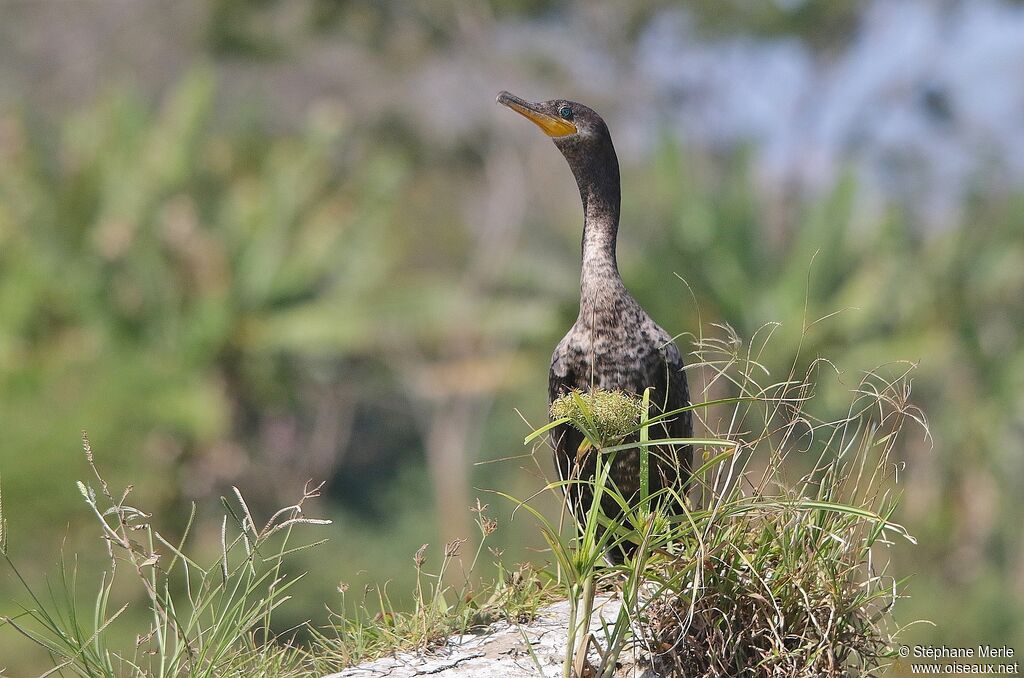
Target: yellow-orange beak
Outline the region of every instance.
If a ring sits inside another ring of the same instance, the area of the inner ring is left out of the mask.
[[[537,109],[536,105],[515,96],[506,91],[502,91],[497,98],[497,102],[515,111],[535,123],[546,134],[551,137],[561,137],[576,133],[578,128],[571,122],[560,117],[550,115]]]

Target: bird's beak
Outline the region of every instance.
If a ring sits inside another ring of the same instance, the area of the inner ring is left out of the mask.
[[[577,127],[571,122],[559,117],[550,115],[539,110],[536,104],[533,104],[513,95],[506,91],[502,91],[497,98],[497,102],[517,112],[533,122],[538,126],[550,137],[563,137],[577,132]]]

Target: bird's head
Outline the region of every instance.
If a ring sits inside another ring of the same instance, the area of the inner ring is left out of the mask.
[[[559,99],[536,103],[526,101],[504,90],[497,96],[497,102],[520,114],[534,123],[550,137],[568,161],[577,179],[581,178],[580,171],[597,162],[607,165],[609,161],[614,162],[617,176],[617,163],[614,159],[614,151],[607,126],[603,120],[594,110],[580,103]]]
[[[560,99],[531,103],[505,91],[497,96],[498,102],[535,124],[555,142],[568,164],[579,186],[586,210],[587,205],[596,206],[609,215],[618,213],[618,161],[608,128],[594,110],[581,103]]]

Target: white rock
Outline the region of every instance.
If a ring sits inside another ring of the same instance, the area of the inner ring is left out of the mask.
[[[379,676],[406,678],[425,676],[480,678],[558,677],[565,657],[569,610],[569,603],[564,601],[540,610],[536,619],[527,624],[495,623],[479,634],[454,636],[440,649],[423,654],[408,652],[362,664],[325,677],[330,678],[375,678]],[[605,635],[603,628],[614,624],[621,605],[620,599],[600,595],[595,601],[595,611],[590,629],[603,647]],[[615,672],[616,678],[652,678],[656,675],[646,666],[641,657],[626,649],[619,658],[620,667]],[[596,665],[598,655],[592,651],[589,659]]]

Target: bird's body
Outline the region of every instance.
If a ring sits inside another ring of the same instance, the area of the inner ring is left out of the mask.
[[[587,392],[598,389],[641,395],[646,388],[652,387],[652,403],[662,411],[676,410],[689,403],[682,359],[670,336],[652,320],[626,292],[617,307],[603,311],[595,311],[588,320],[581,315],[553,352],[549,374],[548,403],[574,390]],[[551,437],[560,478],[593,478],[596,465],[595,455],[587,455],[579,469],[575,467],[583,435],[569,424],[563,424],[553,431]],[[689,467],[688,450],[667,450],[656,448],[650,453],[657,463],[652,464],[651,491],[675,484],[678,478],[685,482]],[[639,449],[631,449],[617,453],[612,474],[617,490],[627,499],[634,500],[640,488]],[[688,412],[674,418],[652,438],[688,438],[693,434]],[[580,518],[590,506],[589,487],[580,493],[569,487],[568,498],[573,514]],[[610,496],[605,501],[606,513],[616,514],[617,506]]]
[[[576,102],[560,101],[530,104],[503,91],[497,100],[532,120],[552,138],[569,163],[579,187],[584,211],[580,311],[575,323],[554,350],[549,375],[549,402],[572,391],[612,390],[641,395],[647,387],[653,388],[651,401],[661,412],[673,411],[690,404],[682,358],[670,335],[655,323],[626,289],[617,268],[615,251],[619,221],[620,185],[618,162],[606,124],[594,111]],[[583,435],[567,423],[553,429],[551,437],[556,466],[562,480],[583,480],[566,486],[566,499],[571,514],[582,524],[591,505],[592,493],[587,481],[594,477],[597,462],[594,454],[579,455]],[[672,486],[680,498],[690,470],[690,447],[685,445],[665,445],[651,448],[650,492]],[[610,476],[620,494],[633,504],[640,495],[640,450],[629,449],[616,454]],[[667,420],[653,438],[676,439],[692,437],[692,420],[688,411]],[[602,503],[602,510],[613,519],[622,509],[609,495]],[[629,545],[608,552],[612,562],[618,562],[633,549]]]

